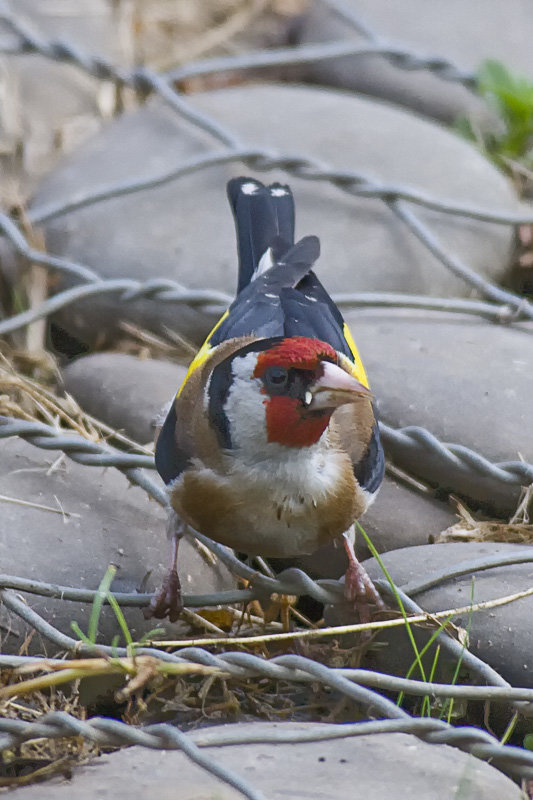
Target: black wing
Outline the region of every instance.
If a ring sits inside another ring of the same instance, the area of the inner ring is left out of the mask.
[[[254,335],[260,338],[268,338],[287,335],[306,335],[297,333],[287,334],[285,330],[286,322],[286,312],[281,300],[283,292],[294,290],[309,273],[320,252],[319,239],[309,235],[288,250],[280,261],[265,272],[254,278],[237,296],[224,317],[208,339],[210,347],[231,338]]]

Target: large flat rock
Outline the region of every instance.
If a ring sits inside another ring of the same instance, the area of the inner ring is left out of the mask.
[[[529,596],[501,606],[455,616],[452,621],[464,629],[469,628],[469,649],[495,669],[513,686],[533,687],[533,633],[530,622],[533,609],[533,598]],[[531,587],[533,578],[533,562],[469,572],[461,577],[445,580],[433,587],[415,595],[413,599],[426,611],[433,612],[464,607],[525,591]],[[487,543],[450,543],[401,549],[384,554],[382,558],[396,585],[401,587],[411,581],[420,581],[432,573],[441,570],[452,570],[458,565],[470,560],[527,551],[527,545]],[[388,647],[375,648],[369,654],[365,666],[404,676],[414,660],[413,649],[404,629],[392,629],[379,637],[379,641],[388,643]],[[443,680],[451,682],[456,664],[450,665],[450,657],[442,651],[437,663],[436,681]],[[373,559],[364,563],[372,579],[384,578],[379,566]],[[428,639],[432,632],[415,626],[414,630],[420,644]],[[476,679],[463,665],[458,682]],[[430,668],[434,654],[434,645],[424,659],[426,666]]]
[[[361,797],[403,800],[407,797],[437,800],[457,800],[461,793],[470,800],[518,800],[522,797],[519,787],[491,766],[447,745],[429,745],[408,734],[394,733],[303,743],[261,743],[212,747],[202,753],[240,776],[270,800],[331,800],[332,796],[340,798]],[[241,800],[243,795],[195,765],[181,752],[162,752],[133,747],[100,758],[76,770],[71,781],[54,779],[48,783],[21,789],[16,793],[20,800],[66,800],[74,795],[79,800],[113,797],[117,800],[144,800],[147,796],[167,800]],[[259,722],[222,727],[223,732],[270,736],[289,731],[327,730],[327,725]],[[200,740],[206,736],[201,730],[191,734],[193,739]]]
[[[427,57],[444,57],[464,71],[474,71],[483,60],[495,57],[514,70],[531,77],[531,38],[533,34],[533,20],[528,0],[510,0],[504,4],[496,0],[450,0],[444,4],[436,0],[407,0],[399,6],[392,0],[347,0],[344,6],[365,22],[388,44]],[[380,56],[363,56],[317,62],[303,69],[305,76],[318,82],[351,89],[396,102],[438,119],[453,121],[460,114],[470,111],[479,112],[480,104],[472,93],[459,83],[443,79],[429,69],[405,70]],[[319,42],[342,39],[368,44],[368,40],[328,8],[327,4],[315,3],[300,22],[298,42]]]
[[[256,85],[203,93],[188,99],[195,109],[209,114],[239,136],[245,146],[258,146],[319,160],[337,168],[357,170],[384,183],[407,185],[435,196],[457,202],[486,205],[486,198],[497,198],[499,209],[512,211],[518,206],[511,185],[473,147],[445,129],[384,104],[336,92],[298,86]],[[236,284],[236,249],[233,222],[225,196],[225,183],[230,177],[252,171],[241,164],[211,168],[158,187],[95,203],[49,220],[44,226],[48,251],[88,264],[106,278],[130,277],[141,281],[165,276],[193,288],[215,288],[232,294]],[[415,292],[436,295],[470,295],[471,289],[447,270],[406,229],[378,199],[356,199],[328,185],[290,177],[297,204],[297,235],[319,234],[323,253],[316,269],[330,292],[376,290]],[[34,199],[31,218],[39,218],[47,207],[115,184],[162,175],[210,149],[207,137],[190,126],[160,101],[152,101],[142,110],[123,116],[67,160],[42,183]],[[107,333],[112,334],[119,319],[129,319],[142,326],[159,331],[175,329],[198,342],[215,318],[191,307],[168,304],[156,299],[120,303],[115,296],[101,295],[62,310],[60,324],[89,343]],[[508,265],[512,231],[503,227],[420,210],[418,212],[451,251],[492,280],[504,279]],[[264,179],[290,180],[277,170],[270,173],[251,173]]]
[[[155,359],[140,359],[124,353],[96,353],[79,359],[67,366],[62,372],[63,384],[66,391],[74,396],[83,409],[117,430],[121,430],[136,441],[143,443],[153,441],[155,432],[155,422],[160,416],[163,409],[172,400],[186,374],[186,367],[177,364]]]
[[[0,460],[0,495],[65,511],[66,515],[0,500],[0,556],[3,573],[45,582],[96,590],[109,564],[116,564],[118,571],[112,586],[113,591],[136,592],[150,571],[147,592],[156,587],[168,568],[169,548],[165,533],[165,511],[139,488],[131,488],[127,479],[115,470],[81,466],[67,459],[62,466],[48,474],[51,464],[57,459],[58,453],[50,453],[15,438],[2,441]],[[184,541],[180,547],[179,571],[184,593],[191,594],[211,592],[234,587],[235,583],[224,567],[208,565],[192,545]],[[91,605],[26,595],[29,605],[49,622],[67,635],[73,635],[69,625],[74,619],[86,633]],[[2,627],[10,633],[3,638],[2,652],[18,653],[29,631],[22,622],[2,608]],[[140,608],[123,608],[134,641],[156,626],[177,633],[183,626],[144,620]],[[102,612],[99,641],[109,644],[120,629],[111,608],[107,605]],[[59,648],[35,636],[30,643],[30,650],[52,656]]]
[[[533,327],[526,323],[507,327],[471,317],[430,312],[388,309],[355,311],[346,316],[362,354],[383,421],[393,427],[416,425],[427,428],[442,441],[464,445],[494,462],[524,459],[530,463],[533,459],[533,428],[531,424],[531,399],[533,395]],[[502,516],[516,508],[520,488],[487,477],[460,474],[444,464],[442,458],[432,454],[408,453],[395,445],[387,448],[396,462],[416,475],[444,489],[450,489],[487,506]]]

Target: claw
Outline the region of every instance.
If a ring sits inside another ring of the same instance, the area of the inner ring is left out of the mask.
[[[172,512],[169,519],[169,524],[171,540],[171,566],[159,590],[153,596],[148,607],[143,610],[143,614],[146,619],[154,618],[163,619],[167,616],[171,623],[177,621],[183,609],[180,580],[177,571],[178,547],[182,532],[177,526],[177,516]]]
[[[354,605],[359,614],[362,623],[370,622],[371,616],[370,606],[374,606],[380,609],[384,609],[385,605],[368,574],[363,566],[358,560],[355,554],[352,541],[347,531],[343,536],[345,549],[348,557],[349,563],[345,576],[345,596],[348,601]]]
[[[181,586],[177,572],[174,568],[169,571],[158,592],[154,594],[150,602],[150,605],[143,610],[143,614],[146,619],[154,618],[163,619],[168,615],[170,622],[175,622],[179,617],[183,609],[183,604],[181,594]]]

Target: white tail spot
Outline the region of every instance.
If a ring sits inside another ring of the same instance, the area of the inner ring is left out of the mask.
[[[256,193],[257,193],[259,187],[255,183],[251,182],[247,183],[242,184],[241,189],[242,193],[248,195],[252,195]]]

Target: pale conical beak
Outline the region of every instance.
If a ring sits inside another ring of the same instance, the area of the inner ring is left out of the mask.
[[[333,363],[324,361],[322,376],[310,386],[306,399],[306,405],[309,411],[319,411],[336,408],[347,403],[352,403],[362,399],[369,399],[373,396],[369,389],[348,373]]]

